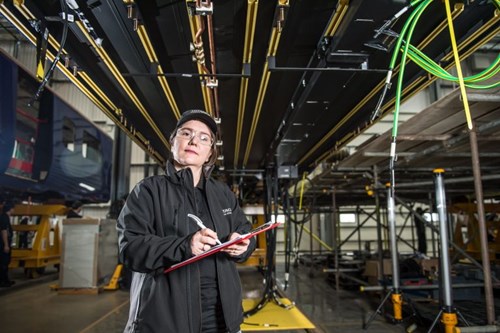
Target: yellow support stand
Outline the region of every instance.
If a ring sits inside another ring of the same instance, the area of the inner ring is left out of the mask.
[[[123,268],[123,264],[118,264],[116,267],[114,272],[109,282],[104,288],[104,290],[108,290],[112,291],[120,289],[119,288],[119,279],[121,275]]]
[[[401,293],[393,293],[391,297],[393,305],[394,317],[395,320],[398,321],[402,321],[403,318],[402,313],[403,298]]]
[[[284,307],[279,305],[272,301],[268,302],[257,312],[252,315],[245,318],[241,328],[242,332],[249,331],[270,331],[275,332],[279,330],[304,330],[308,331],[316,328],[314,324],[296,307],[294,303],[287,298],[279,298],[279,302],[286,307]],[[261,301],[257,299],[243,299],[243,307],[245,311],[247,311],[253,308]]]
[[[461,331],[455,326],[458,324],[457,314],[454,312],[443,312],[442,314],[441,321],[443,324],[445,328],[445,333],[457,333]]]

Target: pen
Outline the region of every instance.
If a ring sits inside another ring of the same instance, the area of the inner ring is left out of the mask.
[[[200,218],[199,218],[195,215],[191,214],[187,214],[187,216],[193,219],[201,229],[203,229],[207,228],[203,223]],[[217,244],[220,245],[222,244],[219,239],[216,239]]]

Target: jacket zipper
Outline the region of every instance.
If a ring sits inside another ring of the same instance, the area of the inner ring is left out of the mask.
[[[184,206],[189,209],[189,203],[190,201],[188,197],[190,195],[188,191],[182,191],[182,188],[188,187],[190,190],[192,198],[191,198],[195,208],[197,211],[196,201],[194,195],[194,188],[193,184],[192,173],[190,174],[191,170],[185,170],[188,171],[183,174],[192,176],[190,177],[182,177],[182,182],[181,191],[183,192],[184,202]],[[190,317],[189,324],[190,328],[189,331],[193,333],[193,324],[192,315],[193,315],[192,311],[193,307],[191,304],[191,283],[190,285],[191,279],[191,271],[188,267],[187,272],[187,282],[186,284],[187,288],[186,292],[187,296],[189,319]],[[191,230],[189,218],[186,216],[183,220],[186,225],[186,230],[187,234],[190,234]],[[199,311],[201,317],[201,307]],[[201,298],[198,303],[201,304]],[[187,210],[185,213],[187,214]],[[201,321],[200,326],[201,328]]]
[[[193,203],[195,216],[196,215],[198,214],[198,205],[196,199],[196,192],[195,194],[196,189],[194,185],[193,179],[190,179],[189,186],[191,190],[192,201]],[[202,311],[201,300],[201,296],[200,296],[198,300],[199,308],[198,310],[200,315],[200,331],[201,333],[202,322],[201,324]],[[201,295],[201,288],[200,284],[198,284],[198,294]],[[191,221],[186,222],[189,224],[190,222]],[[190,229],[188,224],[188,230]],[[191,171],[191,175],[192,177],[192,173]]]

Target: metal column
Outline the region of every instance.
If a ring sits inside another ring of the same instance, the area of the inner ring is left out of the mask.
[[[334,260],[334,265],[336,273],[335,274],[335,280],[336,290],[338,291],[340,287],[340,275],[339,254],[340,248],[338,240],[339,240],[339,232],[337,215],[336,196],[336,192],[335,187],[332,187],[332,211],[333,233],[333,238]]]
[[[392,271],[392,295],[391,297],[393,305],[394,317],[395,320],[402,320],[402,296],[400,288],[399,262],[399,258],[397,244],[396,222],[395,217],[395,203],[394,194],[392,188],[388,185],[387,192],[387,202],[388,218],[389,230],[391,249]]]
[[[369,325],[376,315],[382,312],[383,306],[390,296],[393,306],[393,318],[395,322],[402,322],[402,313],[403,297],[400,286],[399,265],[397,245],[397,237],[395,223],[395,200],[393,188],[388,183],[387,190],[387,207],[391,255],[392,263],[392,288],[386,295],[376,310],[363,326],[363,329],[367,329]],[[383,266],[381,266],[379,270],[380,271]]]
[[[481,255],[485,288],[484,287],[485,292],[487,317],[488,324],[494,324],[495,320],[495,313],[493,292],[489,254],[485,216],[483,201],[483,192],[481,179],[481,175],[477,142],[476,127],[474,126],[469,131],[471,151],[472,164],[474,180],[476,199],[479,227],[481,250]]]
[[[118,128],[115,128],[113,155],[111,189],[111,203],[129,194],[130,180],[131,142],[125,133]]]
[[[445,333],[453,333],[458,322],[456,312],[453,308],[453,302],[451,284],[451,280],[449,254],[449,243],[447,217],[446,200],[442,173],[444,173],[444,169],[434,169],[435,179],[435,188],[437,212],[439,217],[440,237],[440,273],[443,298],[443,307],[441,311],[442,317],[441,321],[445,326]],[[430,332],[435,324],[436,320],[431,327]]]
[[[377,241],[378,257],[379,269],[377,275],[378,281],[382,281],[384,276],[383,267],[383,253],[382,230],[382,225],[380,213],[380,200],[379,191],[380,189],[378,177],[378,171],[376,166],[374,166],[373,169],[374,185],[375,189],[374,193],[375,197],[376,211],[377,233]]]
[[[439,217],[440,237],[440,255],[441,273],[440,273],[443,290],[443,303],[445,310],[450,311],[453,303],[453,300],[451,292],[451,279],[449,255],[449,242],[447,218],[446,199],[445,200],[444,184],[442,174],[444,172],[443,168],[434,170],[436,183],[435,186],[437,212]]]

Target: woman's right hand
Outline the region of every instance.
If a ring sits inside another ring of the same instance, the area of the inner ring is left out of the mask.
[[[208,250],[213,246],[217,244],[217,236],[216,232],[208,228],[204,228],[196,232],[191,239],[191,250],[194,256],[202,253]]]

